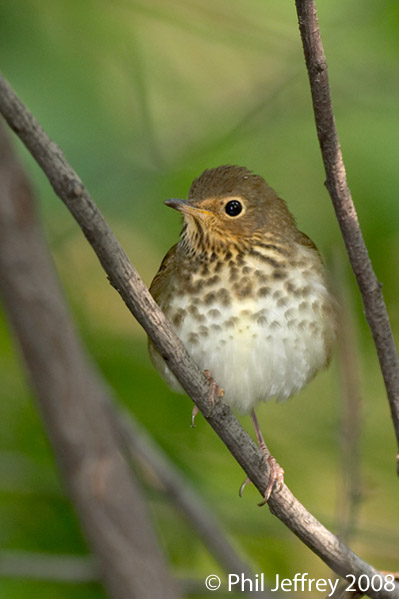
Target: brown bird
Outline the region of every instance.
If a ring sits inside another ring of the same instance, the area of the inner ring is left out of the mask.
[[[295,221],[284,202],[262,178],[243,167],[227,165],[205,171],[192,183],[187,200],[169,199],[165,204],[181,212],[184,219],[180,240],[167,253],[150,287],[152,295],[171,322],[176,332],[199,367],[207,371],[223,389],[226,403],[244,413],[250,411],[259,445],[270,466],[270,474],[265,496],[268,501],[275,484],[283,482],[283,471],[267,449],[254,410],[258,402],[272,399],[285,400],[300,390],[323,368],[328,365],[336,333],[335,302],[328,289],[323,263],[315,244],[296,227]],[[182,391],[178,382],[150,341],[149,348],[152,361],[163,377],[174,390]]]

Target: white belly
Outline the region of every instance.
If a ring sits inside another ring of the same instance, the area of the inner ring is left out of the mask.
[[[214,379],[225,391],[224,399],[227,403],[243,412],[249,412],[257,402],[272,399],[284,400],[303,388],[328,361],[331,338],[334,334],[332,321],[326,316],[326,306],[329,301],[329,295],[321,277],[305,278],[300,269],[290,275],[290,281],[295,285],[296,293],[287,293],[287,281],[274,281],[272,291],[267,294],[255,293],[251,297],[233,301],[227,306],[216,301],[206,304],[198,298],[183,295],[174,298],[169,306],[163,306],[168,317],[174,322],[175,330],[199,367],[210,371]],[[175,390],[181,390],[180,385],[160,357],[153,356],[165,379]]]

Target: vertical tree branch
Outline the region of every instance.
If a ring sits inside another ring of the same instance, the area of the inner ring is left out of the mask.
[[[363,498],[360,446],[363,414],[359,367],[356,350],[356,333],[351,312],[351,303],[338,255],[334,262],[334,273],[335,285],[340,306],[340,318],[341,324],[338,339],[338,362],[341,394],[340,415],[341,478],[338,488],[337,516],[339,536],[347,543],[351,540],[357,526],[360,505]]]
[[[361,231],[355,207],[349,189],[334,117],[327,71],[327,66],[317,18],[315,0],[296,0],[296,5],[300,30],[309,78],[317,132],[326,173],[326,185],[332,200],[352,267],[361,293],[367,320],[373,336],[385,384],[397,441],[399,458],[399,360],[380,284],[375,275]]]

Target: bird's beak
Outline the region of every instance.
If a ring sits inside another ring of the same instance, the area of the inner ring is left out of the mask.
[[[208,211],[195,207],[190,204],[186,200],[178,199],[172,198],[174,199],[169,199],[164,202],[167,206],[177,210],[184,214],[188,214],[194,216],[200,217],[205,215],[210,214]]]
[[[177,199],[171,198],[173,199],[169,199],[164,202],[167,206],[175,209],[182,212],[186,211],[187,205],[187,201],[181,199]]]

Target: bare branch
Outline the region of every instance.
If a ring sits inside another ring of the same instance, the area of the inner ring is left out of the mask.
[[[127,452],[132,459],[151,469],[182,514],[186,516],[187,520],[227,573],[243,573],[250,578],[254,578],[254,574],[247,563],[242,560],[232,546],[211,510],[206,506],[182,477],[179,472],[128,412],[123,415],[116,410],[106,385],[98,373],[89,368],[86,377],[97,378],[98,387],[101,391],[98,400],[107,411],[107,415],[120,443],[127,448]],[[23,178],[23,173],[11,158],[7,161],[7,156],[12,152],[5,142],[2,123],[0,123],[0,157],[3,161],[0,165],[0,182],[3,190],[10,190],[10,194],[3,193],[3,203],[0,209],[0,231],[5,231],[0,247],[7,253],[7,247],[13,243],[12,249],[8,253],[16,258],[19,253],[25,254],[25,262],[30,261],[23,282],[24,286],[34,288],[37,280],[47,281],[46,285],[36,289],[36,300],[47,304],[50,311],[52,302],[62,305],[63,301],[51,269],[51,259],[47,261],[48,271],[44,272],[44,255],[47,251],[44,242],[40,238],[40,231],[33,219],[34,207],[33,199]],[[49,354],[44,357],[51,367],[53,353],[51,344],[42,331],[38,319],[33,319],[31,326],[31,335],[45,345]],[[26,224],[31,224],[20,231],[17,222],[10,223],[12,212],[18,213],[18,202],[24,201],[24,210],[30,212],[32,219],[26,219]],[[19,301],[16,291],[23,292],[22,284],[18,291],[15,284],[9,284],[10,272],[5,275],[3,280],[8,289],[9,301],[13,302],[14,312]],[[56,324],[60,339],[67,339],[75,335],[75,345],[80,347],[81,354],[83,350],[75,332],[63,329],[63,321],[58,320]],[[13,193],[23,181],[25,192],[19,193],[13,203]],[[41,246],[42,261],[36,260],[35,246]],[[7,218],[3,212],[9,203]],[[65,564],[65,577],[70,564]],[[8,182],[2,167],[8,172]],[[134,518],[134,507],[132,506],[131,518]],[[61,355],[56,356],[58,367]],[[28,248],[29,241],[33,243],[32,248]],[[74,416],[79,420],[79,411]],[[19,235],[25,243],[21,245]],[[92,414],[95,423],[96,414]],[[19,268],[23,267],[20,259]],[[69,453],[64,447],[64,454]],[[61,394],[58,401],[62,402]],[[31,319],[34,313],[31,309]],[[17,326],[17,336],[20,331]],[[39,397],[39,403],[44,401]],[[74,367],[68,364],[67,368]],[[20,245],[14,249],[15,244]],[[64,571],[61,566],[60,573]],[[55,570],[51,571],[56,576]]]
[[[210,414],[208,400],[210,387],[208,381],[190,357],[165,317],[152,298],[138,274],[131,264],[78,177],[66,161],[61,151],[50,139],[17,97],[7,82],[0,78],[0,110],[45,172],[57,194],[64,202],[78,222],[97,255],[112,284],[119,292],[128,307],[142,325],[174,374],[263,496],[266,488],[266,467],[259,450],[224,402],[216,403]],[[272,494],[268,504],[271,511],[336,572],[341,575],[352,574],[357,578],[363,573],[370,578],[378,572],[354,553],[312,516],[292,494],[284,484],[280,492]],[[368,591],[369,596],[378,599],[399,599],[399,586],[392,590]]]
[[[139,488],[135,483],[128,465],[121,455],[117,436],[109,420],[104,389],[99,384],[92,364],[80,346],[63,299],[54,270],[38,226],[31,194],[25,175],[12,153],[11,146],[6,137],[4,126],[0,122],[0,292],[21,349],[54,450],[87,537],[97,558],[101,577],[111,597],[115,599],[152,599],[156,597],[171,599],[178,597],[177,587],[169,576]]]
[[[326,173],[326,185],[331,197],[349,257],[362,297],[366,315],[374,340],[386,388],[399,451],[399,360],[380,284],[375,275],[361,231],[356,211],[349,189],[334,117],[327,71],[327,66],[317,18],[315,0],[296,0],[299,25],[310,83],[316,126]],[[396,465],[399,469],[399,460]]]

